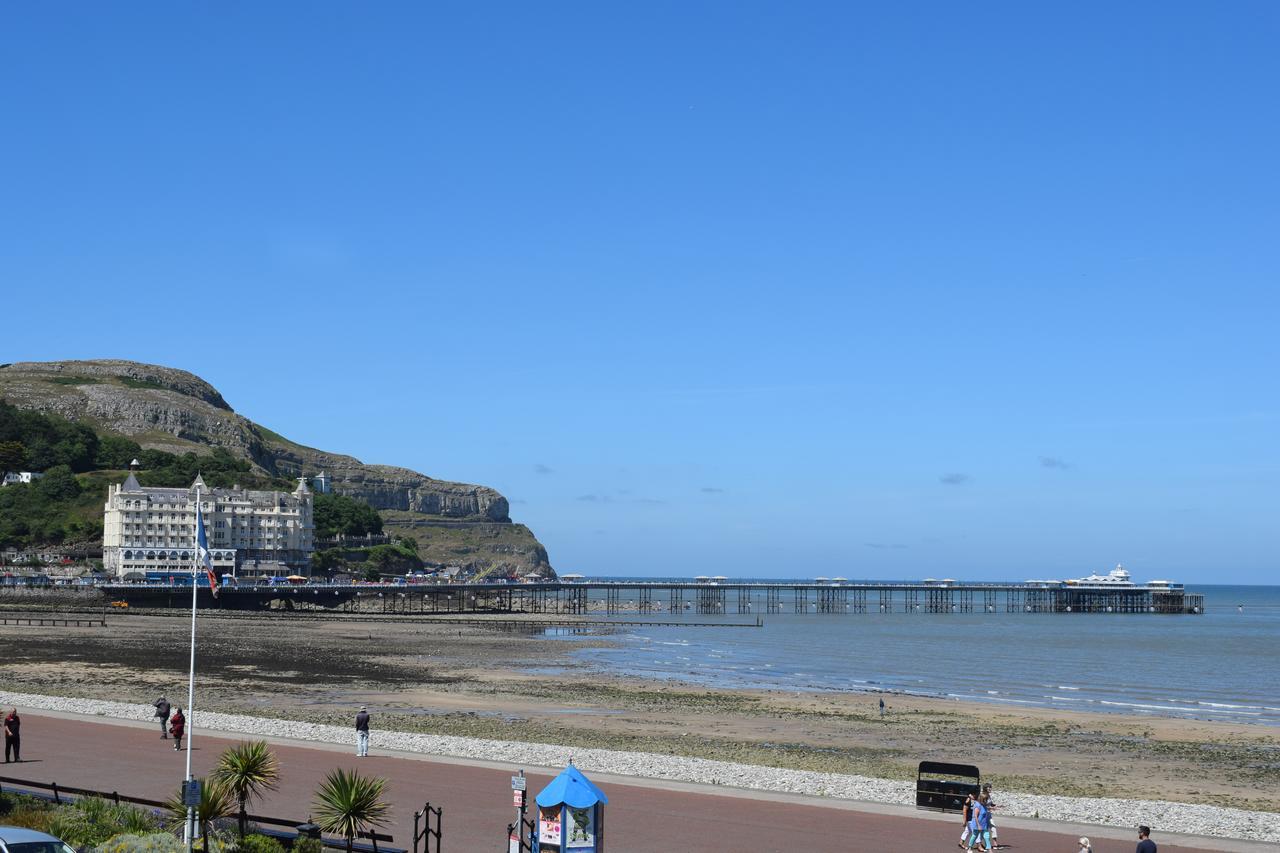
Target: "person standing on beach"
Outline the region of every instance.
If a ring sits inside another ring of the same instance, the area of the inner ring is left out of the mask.
[[[185,730],[185,718],[182,710],[179,706],[175,711],[170,719],[170,724],[169,731],[175,740],[174,750],[181,750],[181,743]]]
[[[367,711],[367,707],[362,706],[355,719],[355,726],[357,737],[357,749],[356,753],[357,757],[367,757],[368,753],[369,733],[369,724],[370,716]]]
[[[882,696],[879,700],[879,712],[880,718],[884,719],[885,713],[885,702]]]
[[[12,708],[4,721],[5,763],[10,763],[10,755],[12,751],[12,761],[20,763],[20,728],[21,722],[16,708]]]
[[[162,739],[168,739],[168,728],[171,706],[166,697],[162,694],[157,701],[153,703],[155,710],[154,716],[159,719]]]
[[[1139,841],[1137,845],[1135,853],[1157,853],[1157,846],[1154,842],[1150,840],[1150,828],[1145,825],[1139,825],[1138,832]]]

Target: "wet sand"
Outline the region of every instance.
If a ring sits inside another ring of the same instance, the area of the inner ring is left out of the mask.
[[[463,625],[277,617],[200,618],[198,699],[209,710],[346,725],[358,704],[368,704],[382,728],[694,756],[801,769],[909,780],[919,759],[976,763],[997,787],[1031,793],[1161,799],[1280,812],[1280,731],[1260,726],[1066,711],[888,695],[886,719],[878,718],[878,695],[717,690],[594,674],[568,656],[582,642],[608,642],[607,636],[567,642],[530,633]],[[10,690],[150,704],[161,691],[177,704],[185,702],[189,621],[176,616],[109,615],[107,628],[0,626],[0,677]]]

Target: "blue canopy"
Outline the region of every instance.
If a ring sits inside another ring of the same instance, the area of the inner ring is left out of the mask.
[[[607,804],[608,800],[606,795],[580,772],[576,767],[571,764],[556,777],[536,796],[535,801],[539,806],[548,807],[564,804],[576,808],[586,808],[598,802]]]

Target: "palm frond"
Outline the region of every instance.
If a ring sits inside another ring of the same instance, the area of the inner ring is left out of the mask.
[[[197,833],[203,835],[213,821],[235,815],[237,810],[236,799],[226,785],[212,779],[202,779],[200,802],[195,811]],[[187,807],[183,801],[182,787],[166,803],[169,828],[180,830],[185,826]]]
[[[313,818],[323,831],[341,835],[350,841],[360,832],[371,828],[385,825],[389,819],[390,805],[383,801],[386,785],[386,779],[362,776],[355,770],[348,772],[340,768],[328,774],[315,796]]]
[[[264,740],[243,742],[228,748],[221,755],[218,763],[211,774],[211,778],[225,785],[240,802],[250,802],[265,792],[276,788],[280,775],[279,762]]]

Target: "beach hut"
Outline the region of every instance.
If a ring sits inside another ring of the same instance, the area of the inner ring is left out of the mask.
[[[573,765],[571,761],[568,767],[548,784],[535,798],[538,809],[537,829],[534,840],[533,853],[604,853],[604,806],[608,801],[607,796]]]

